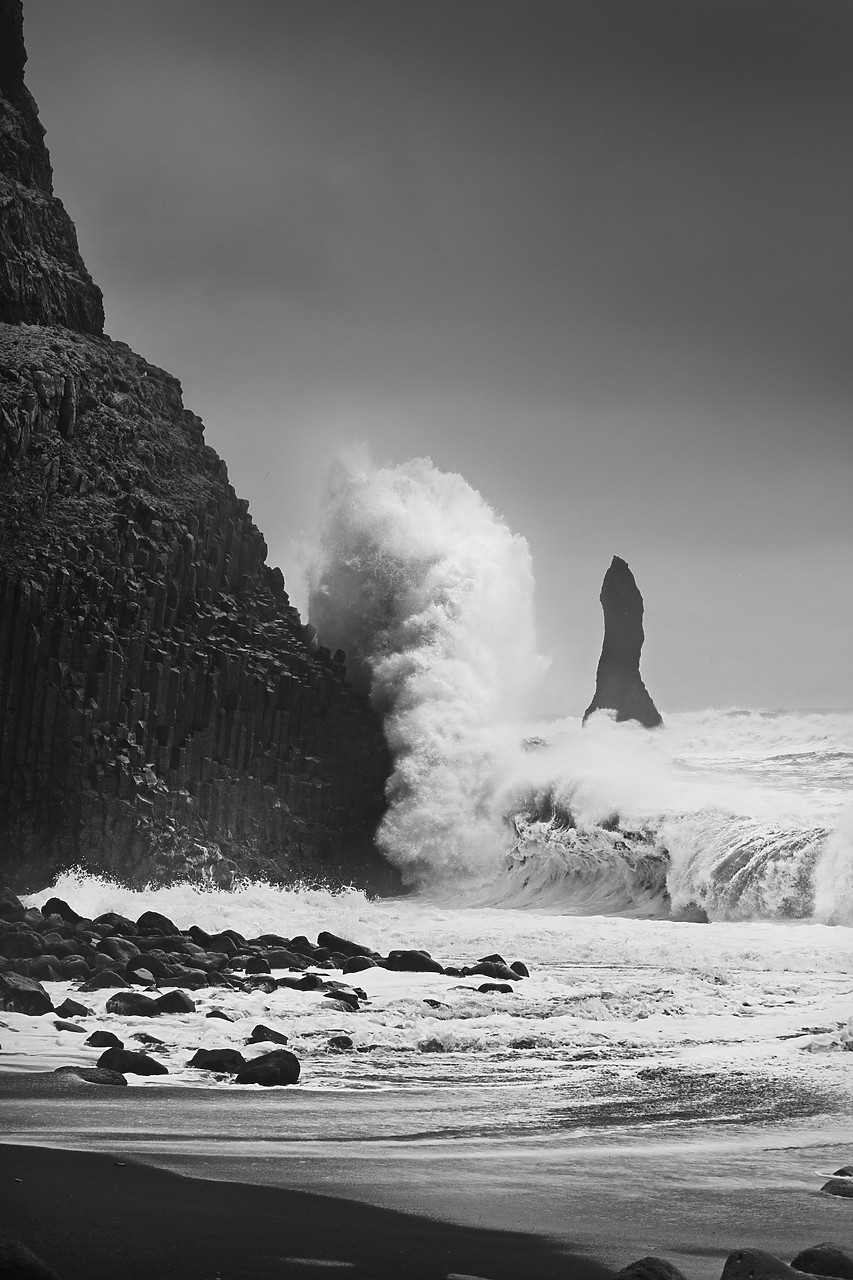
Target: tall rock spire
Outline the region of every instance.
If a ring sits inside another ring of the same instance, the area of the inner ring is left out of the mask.
[[[661,725],[662,719],[645,687],[639,672],[640,656],[644,640],[643,621],[643,599],[628,564],[615,555],[604,577],[600,597],[604,615],[605,631],[603,645],[598,667],[595,694],[583,717],[584,723],[594,711],[601,709],[616,710],[616,721],[635,720],[649,728]]]
[[[21,0],[0,0],[0,320],[14,324],[56,325],[89,334],[103,333],[104,319],[102,295],[88,273],[79,252],[75,228],[60,200],[53,195],[51,165],[35,103],[24,83],[25,52]]]

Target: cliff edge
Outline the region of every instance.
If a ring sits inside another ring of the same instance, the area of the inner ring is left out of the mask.
[[[183,406],[179,382],[103,333],[102,298],[79,256],[74,226],[53,191],[50,163],[34,102],[25,87],[21,0],[0,1],[0,668],[0,874],[21,890],[42,887],[60,870],[75,865],[135,884],[192,876],[227,885],[239,874],[382,886],[391,878],[371,839],[384,810],[390,762],[380,723],[366,700],[347,683],[343,654],[332,657],[290,605],[281,571],[266,565],[266,543],[228,481],[226,464],[204,441],[202,422]]]
[[[644,638],[643,621],[643,599],[628,564],[615,555],[603,579],[600,596],[604,617],[605,632],[597,673],[595,694],[583,717],[584,724],[593,712],[602,709],[616,710],[616,721],[636,720],[648,728],[658,727],[663,722],[640,676],[639,665]]]

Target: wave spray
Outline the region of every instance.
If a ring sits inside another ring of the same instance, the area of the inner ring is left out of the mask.
[[[389,809],[378,834],[379,846],[411,882],[446,881],[464,871],[467,877],[499,865],[508,843],[508,831],[497,799],[500,776],[513,756],[522,752],[520,718],[528,693],[544,672],[545,662],[536,652],[533,616],[534,583],[529,548],[461,476],[441,472],[425,457],[394,466],[374,466],[365,455],[351,454],[333,467],[327,490],[320,546],[311,574],[309,616],[326,644],[346,650],[350,677],[369,693],[383,721],[395,768],[388,786]]]

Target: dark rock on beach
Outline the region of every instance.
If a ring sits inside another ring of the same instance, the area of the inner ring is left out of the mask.
[[[234,1077],[235,1083],[243,1085],[257,1084],[265,1087],[296,1084],[299,1080],[300,1064],[295,1055],[284,1048],[271,1051],[252,1060]]]
[[[104,1067],[85,1067],[74,1065],[57,1068],[54,1074],[75,1077],[87,1083],[99,1085],[115,1086],[119,1087],[128,1085],[126,1079],[120,1072]],[[0,1271],[0,1280],[2,1280],[2,1271]]]
[[[796,1270],[817,1276],[838,1278],[838,1280],[853,1280],[853,1256],[831,1243],[823,1243],[803,1250],[792,1260],[791,1265]]]
[[[20,975],[10,971],[0,971],[0,1010],[38,1016],[53,1011],[53,1004],[47,992],[36,979]]]
[[[139,1052],[126,1049],[108,1048],[98,1059],[97,1066],[125,1074],[150,1075],[161,1075],[168,1074],[168,1069],[161,1063],[143,1052]]]
[[[219,1008],[213,1008],[204,1015],[208,1019],[214,1019],[223,1020],[229,1022],[233,1022],[234,1020],[231,1016]]]
[[[189,1066],[220,1073],[235,1074],[246,1066],[246,1060],[239,1051],[231,1048],[209,1049],[199,1048],[188,1062]]]
[[[95,974],[81,985],[79,991],[86,992],[111,988],[120,988],[125,986],[128,979],[123,978],[111,969],[105,969]]]
[[[444,973],[444,967],[426,952],[421,950],[400,950],[391,950],[383,966],[391,971]]]
[[[80,1017],[92,1016],[92,1010],[80,1003],[68,998],[54,1010],[56,1014],[59,1018]]]
[[[722,1273],[721,1280],[796,1280],[801,1274],[775,1256],[761,1250],[746,1249],[736,1251],[728,1255]]]
[[[112,1014],[125,1017],[155,1017],[160,1015],[162,1011],[156,1000],[137,992],[127,991],[122,991],[111,997],[106,1004],[106,1012]]]
[[[833,1176],[836,1177],[853,1177],[853,1165],[847,1165],[835,1170]]]
[[[614,555],[603,581],[600,596],[604,617],[604,640],[597,671],[595,694],[583,717],[584,723],[597,709],[615,710],[617,721],[636,720],[648,728],[658,727],[663,722],[640,676],[640,656],[644,640],[643,619],[643,599],[630,569],[624,560]]]
[[[175,990],[156,997],[156,1003],[161,1012],[172,1014],[185,1014],[195,1012],[196,1008],[196,1003],[181,990]]]
[[[666,1259],[655,1256],[648,1256],[629,1263],[615,1274],[612,1280],[686,1280],[683,1272],[677,1267]]]
[[[836,1196],[844,1198],[853,1198],[853,1177],[846,1177],[833,1177],[823,1184],[820,1191]]]
[[[0,1236],[0,1280],[59,1280],[57,1274],[35,1254],[21,1242],[4,1236]]]
[[[278,1031],[263,1024],[257,1024],[253,1029],[246,1042],[247,1044],[258,1043],[273,1043],[284,1045],[288,1044],[288,1037],[282,1032]]]
[[[318,934],[317,943],[318,947],[349,957],[376,957],[377,953],[363,945],[341,937],[327,931],[323,931]]]
[[[103,1030],[96,1030],[87,1039],[85,1043],[93,1047],[107,1048],[111,1047],[118,1048],[124,1048],[123,1043],[121,1039],[111,1032]]]

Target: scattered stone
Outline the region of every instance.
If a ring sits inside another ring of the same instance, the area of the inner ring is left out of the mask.
[[[242,982],[242,990],[249,992],[260,990],[268,994],[272,994],[277,988],[279,984],[276,979],[269,975],[265,974],[254,974]]]
[[[834,1177],[828,1180],[820,1189],[822,1191],[835,1196],[846,1198],[853,1198],[853,1178],[845,1176],[843,1177]]]
[[[155,1002],[162,1013],[181,1014],[195,1012],[196,1004],[186,993],[180,990],[174,990],[157,997]]]
[[[384,963],[387,970],[405,972],[421,972],[444,973],[444,967],[426,952],[421,950],[392,950]]]
[[[261,974],[268,974],[271,972],[270,965],[265,958],[258,956],[253,956],[246,962],[245,969],[246,975]]]
[[[351,1037],[342,1034],[330,1037],[328,1041],[328,1047],[333,1050],[340,1051],[350,1050],[354,1047],[354,1043]]]
[[[0,971],[0,1011],[14,1012],[32,1016],[36,1016],[53,1011],[53,1005],[48,994],[38,980],[9,971]]]
[[[517,960],[510,964],[509,968],[521,978],[525,978],[529,977],[529,969],[523,961]]]
[[[8,921],[17,921],[23,918],[25,911],[24,905],[21,901],[11,890],[0,888],[0,919]]]
[[[97,925],[109,928],[113,933],[126,937],[135,937],[139,931],[136,924],[128,918],[113,912],[108,912],[100,915],[92,922]]]
[[[834,1172],[833,1177],[853,1177],[853,1165],[846,1165]]]
[[[491,993],[505,993],[514,994],[514,988],[508,983],[496,983],[485,983],[476,988],[479,992],[484,994]]]
[[[144,1053],[121,1048],[109,1048],[98,1059],[97,1066],[125,1074],[150,1075],[157,1075],[168,1074],[168,1070],[163,1064]]]
[[[505,964],[493,961],[482,961],[467,968],[464,976],[480,975],[501,981],[512,982],[519,980],[520,975]]]
[[[163,959],[150,953],[141,953],[130,958],[124,967],[125,981],[130,982],[143,981],[136,976],[139,972],[144,971],[148,975],[145,981],[156,979],[168,981],[172,974],[172,969]]]
[[[364,945],[345,939],[327,931],[324,931],[318,934],[317,943],[318,947],[350,957],[362,957],[373,958],[378,954]]]
[[[102,1067],[85,1067],[73,1065],[57,1068],[53,1074],[77,1077],[87,1083],[112,1086],[127,1086],[127,1080],[120,1072]],[[0,1278],[4,1275],[1,1267],[0,1268]]]
[[[207,1049],[199,1048],[186,1065],[220,1073],[235,1074],[244,1068],[247,1064],[245,1059],[239,1051],[231,1048]]]
[[[311,973],[307,973],[298,978],[283,977],[277,980],[276,983],[277,987],[287,988],[304,991],[311,990],[319,990],[323,989],[325,985],[324,980],[317,974]]]
[[[133,1034],[133,1039],[148,1047],[161,1047],[165,1044],[162,1039],[144,1032]]]
[[[139,931],[143,933],[173,936],[180,934],[178,927],[167,917],[155,911],[145,911],[138,917],[136,924]]]
[[[617,1272],[612,1280],[687,1280],[683,1272],[668,1260],[655,1256],[647,1256],[630,1263]]]
[[[157,1001],[140,993],[129,991],[123,991],[109,998],[106,1004],[106,1012],[120,1016],[135,1016],[150,1017],[159,1016],[162,1011]]]
[[[213,1008],[206,1013],[205,1017],[208,1019],[218,1019],[233,1022],[234,1020],[231,1016],[221,1009],[217,1008]]]
[[[256,1024],[246,1042],[248,1044],[263,1042],[267,1042],[285,1045],[288,1043],[288,1037],[283,1033],[267,1026],[263,1024]]]
[[[80,979],[85,980],[89,978],[92,972],[91,966],[80,954],[74,954],[61,961],[61,967],[63,979],[68,980],[73,980]]]
[[[97,950],[123,966],[127,965],[128,961],[140,954],[140,948],[128,938],[112,935],[103,938],[97,945]]]
[[[79,914],[64,900],[56,897],[51,897],[42,905],[41,909],[43,916],[57,915],[64,921],[69,924],[75,924],[82,919]]]
[[[377,966],[376,960],[368,956],[352,956],[343,966],[341,971],[345,974],[351,974],[363,971]]]
[[[87,1039],[85,1043],[93,1047],[107,1048],[111,1047],[118,1048],[123,1048],[123,1042],[114,1033],[103,1030],[96,1030]]]
[[[92,1010],[84,1005],[69,998],[64,1001],[54,1010],[59,1018],[92,1016]]]
[[[0,1239],[0,1277],[10,1280],[59,1280],[58,1276],[45,1262],[32,1252],[21,1242],[3,1235]]]
[[[271,1051],[252,1060],[234,1077],[236,1084],[256,1084],[266,1087],[295,1084],[299,1079],[300,1065],[296,1056],[284,1048]]]
[[[802,1275],[775,1256],[760,1250],[746,1249],[733,1252],[727,1257],[720,1280],[795,1280]]]
[[[853,1257],[832,1243],[823,1243],[803,1250],[792,1260],[791,1266],[801,1272],[817,1276],[838,1278],[838,1280],[853,1280]]]
[[[120,988],[125,986],[126,980],[110,969],[105,969],[95,974],[80,986],[79,991],[87,992],[110,988]]]
[[[507,967],[507,963],[503,956],[497,953],[493,953],[479,959],[477,963],[495,963]]]
[[[86,1034],[87,1028],[83,1027],[76,1023],[62,1019],[54,1019],[53,1026],[59,1030],[72,1032]]]

